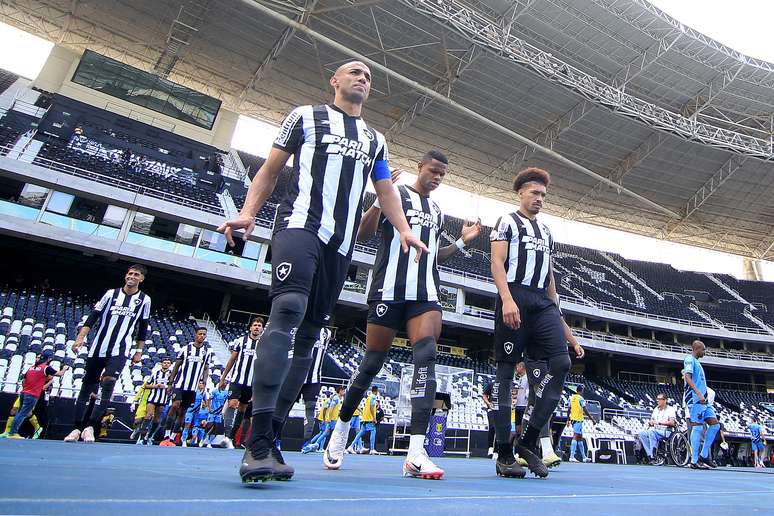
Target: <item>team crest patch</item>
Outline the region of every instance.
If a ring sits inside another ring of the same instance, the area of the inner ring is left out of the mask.
[[[387,311],[388,307],[385,303],[381,303],[376,306],[376,313],[378,317],[382,317]]]
[[[277,267],[276,272],[276,276],[279,281],[283,281],[290,275],[292,268],[292,264],[288,262],[281,262]]]
[[[505,342],[504,345],[504,349],[506,353],[510,355],[512,353],[514,346],[512,342]]]
[[[134,302],[135,305],[139,305],[141,302],[141,300],[139,299],[135,299]]]
[[[539,378],[541,373],[541,370],[539,369],[534,369],[533,372],[533,376],[536,376],[534,377]]]

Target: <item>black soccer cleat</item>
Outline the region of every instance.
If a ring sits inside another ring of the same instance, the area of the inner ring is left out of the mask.
[[[531,448],[517,441],[514,446],[520,457],[526,460],[529,469],[532,473],[541,478],[545,478],[548,477],[549,473],[548,467],[544,464],[541,457]]]
[[[705,470],[712,469],[707,465],[700,461],[696,463],[690,463],[690,469],[699,470]]]
[[[264,482],[270,480],[278,480],[283,481],[290,480],[294,474],[294,469],[290,466],[286,464],[280,451],[274,446],[268,447],[257,441],[253,446],[248,446],[245,451],[240,468],[240,476],[243,483],[249,483]]]
[[[707,466],[711,469],[714,469],[718,467],[716,463],[715,464],[711,457],[707,457],[707,458],[700,457],[698,461],[698,462]]]
[[[512,453],[498,453],[498,457],[496,461],[496,475],[509,478],[523,478],[526,476],[526,472],[522,466],[518,464]]]

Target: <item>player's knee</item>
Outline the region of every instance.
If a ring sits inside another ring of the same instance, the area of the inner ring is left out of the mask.
[[[228,407],[234,409],[241,408],[240,405],[239,400],[237,399],[233,399],[228,401]]]
[[[103,376],[101,380],[100,384],[104,393],[107,391],[112,392],[116,383],[116,378],[109,376]]]
[[[568,354],[562,354],[549,358],[548,363],[549,372],[556,378],[559,378],[563,382],[572,365]]]
[[[315,344],[320,337],[321,325],[306,320],[301,323],[301,325],[297,331],[294,348],[294,357],[306,358],[310,358]]]
[[[435,364],[437,353],[435,337],[430,336],[419,340],[414,344],[412,349],[413,353],[413,361],[415,366],[419,367],[433,365]]]
[[[359,367],[358,371],[373,378],[379,373],[386,359],[387,355],[387,351],[367,351]]]
[[[306,309],[308,299],[307,295],[296,292],[287,292],[279,295],[273,300],[269,318],[269,325],[267,325],[266,331],[270,331],[275,328],[278,331],[288,331],[297,328],[301,325]]]

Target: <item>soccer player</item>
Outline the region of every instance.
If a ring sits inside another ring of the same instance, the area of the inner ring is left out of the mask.
[[[313,431],[314,423],[314,411],[321,387],[322,369],[327,350],[331,337],[331,331],[327,328],[322,328],[320,332],[320,336],[313,349],[312,356],[312,366],[309,370],[305,383],[302,387],[300,396],[303,397],[305,408],[304,440],[308,440]]]
[[[521,426],[523,418],[528,402],[529,388],[528,379],[526,375],[526,367],[524,362],[519,362],[516,367],[516,383],[515,387],[516,393],[516,399],[511,401],[514,401],[514,415],[515,431],[517,435],[520,435],[522,430]]]
[[[215,436],[224,434],[224,408],[230,395],[230,392],[220,387],[220,383],[217,388],[212,391],[209,402],[208,413],[206,419],[206,431],[207,437],[200,442],[200,448],[206,442],[206,447],[211,448]],[[233,449],[233,444],[230,439],[226,438],[224,440],[226,448]]]
[[[524,478],[525,472],[515,459],[509,439],[511,399],[505,386],[509,386],[513,380],[515,366],[523,357],[528,373],[530,391],[535,400],[534,405],[529,405],[522,420],[522,433],[514,446],[520,457],[525,459],[530,470],[539,477],[548,477],[548,468],[537,451],[537,440],[559,402],[565,378],[571,364],[568,354],[566,327],[561,315],[551,261],[554,245],[554,240],[547,226],[536,219],[545,201],[550,178],[547,171],[532,167],[519,171],[513,185],[519,199],[519,208],[515,211],[501,216],[491,233],[491,270],[498,294],[496,301],[495,334],[496,381],[499,385],[497,400],[496,431],[497,452],[496,471],[500,476]]]
[[[137,388],[131,405],[134,413],[133,430],[129,438],[131,440],[138,439],[138,443],[141,438],[143,425],[147,411],[147,401],[152,391],[147,388],[149,377]]]
[[[95,441],[94,429],[99,428],[102,415],[99,411],[94,411],[87,422],[84,418],[91,395],[101,388],[100,409],[104,411],[110,406],[110,401],[117,379],[125,365],[134,337],[136,353],[132,356],[132,363],[140,363],[142,350],[146,339],[151,307],[151,298],[138,289],[148,273],[146,267],[136,263],[130,267],[125,275],[123,287],[107,291],[97,303],[80,330],[72,346],[72,351],[77,354],[90,330],[96,323],[96,331],[88,352],[82,384],[74,406],[74,428],[63,440],[67,442],[75,442],[81,439],[89,444]]]
[[[371,391],[364,401],[361,416],[360,429],[356,435],[352,445],[353,446],[362,439],[366,432],[370,432],[370,443],[369,454],[376,455],[375,443],[377,430],[376,413],[379,406],[378,395],[378,386],[372,386]],[[335,464],[330,456],[326,453],[323,458],[325,466],[329,469],[339,469],[334,466],[338,464],[339,468],[343,459],[339,459]],[[348,453],[355,453],[354,448],[350,447]],[[340,411],[339,416],[340,421],[342,416]],[[335,427],[339,426],[338,420]]]
[[[302,448],[302,453],[307,453],[324,450],[327,439],[331,434],[338,418],[346,389],[344,386],[339,386],[335,390],[336,394],[331,396],[325,405],[323,413],[324,414],[320,432],[315,438]]]
[[[448,171],[448,157],[436,150],[430,150],[417,162],[417,177],[412,185],[397,186],[405,216],[412,230],[430,251],[413,261],[414,250],[407,255],[401,252],[399,234],[389,220],[382,215],[378,199],[362,218],[358,234],[359,239],[368,239],[381,228],[382,240],[376,255],[368,297],[369,307],[366,341],[366,353],[350,386],[329,447],[324,456],[325,465],[331,469],[339,469],[345,451],[350,419],[365,391],[381,369],[397,332],[405,329],[412,344],[414,370],[411,387],[411,423],[409,447],[403,470],[405,476],[440,480],[445,472],[430,460],[424,448],[424,442],[436,392],[435,366],[437,341],[442,330],[442,310],[439,300],[439,274],[437,266],[460,251],[480,234],[480,221],[464,225],[460,238],[450,245],[439,247],[445,214],[430,196],[441,184]]]
[[[719,423],[714,408],[707,400],[708,391],[705,373],[699,359],[705,355],[705,344],[698,339],[692,342],[692,353],[685,357],[682,370],[684,381],[684,403],[688,410],[690,418],[691,434],[690,432],[691,457],[690,468],[695,469],[707,469],[717,467],[710,455],[712,445],[719,428]],[[702,446],[702,433],[704,424],[708,424]]]
[[[253,418],[248,445],[239,470],[243,482],[290,479],[294,473],[274,443],[275,429],[284,425],[284,416],[296,400],[311,365],[311,351],[322,327],[327,323],[343,286],[352,256],[366,182],[370,175],[385,215],[397,229],[403,251],[413,248],[426,252],[426,247],[412,231],[405,219],[397,193],[391,184],[386,141],[382,135],[370,127],[360,118],[362,107],[370,91],[372,73],[363,62],[353,61],[341,65],[329,80],[335,93],[333,104],[297,107],[285,119],[272,149],[251,184],[240,216],[220,226],[229,243],[233,245],[233,230],[243,230],[245,240],[255,228],[255,215],[273,191],[279,174],[290,156],[294,155],[294,172],[287,193],[278,208],[272,241],[272,305],[266,329],[256,356],[253,383]]]
[[[142,430],[139,438],[136,444],[142,444],[151,445],[153,441],[153,436],[158,428],[159,422],[163,408],[166,406],[169,400],[169,395],[167,389],[170,384],[171,372],[171,359],[166,357],[161,360],[161,368],[154,373],[145,385],[146,390],[150,393],[147,400],[146,409]]]
[[[219,386],[219,390],[224,390],[227,382],[229,386],[228,391],[228,404],[224,416],[225,435],[232,447],[235,434],[242,424],[247,406],[252,397],[252,385],[254,360],[259,340],[264,330],[264,318],[256,317],[251,320],[248,334],[234,341],[231,346],[231,355],[224,369]]]
[[[201,380],[198,384],[195,394],[194,400],[190,407],[185,411],[184,428],[180,439],[182,447],[188,447],[188,436],[192,435],[192,445],[195,445],[199,435],[202,421],[206,421],[210,396],[207,390],[205,381]]]
[[[586,456],[585,444],[583,438],[583,428],[584,416],[588,416],[593,422],[594,418],[588,413],[586,400],[582,395],[585,387],[581,384],[576,386],[576,391],[570,398],[570,413],[567,421],[567,425],[572,427],[573,433],[573,438],[571,444],[569,462],[579,462],[576,457],[576,451],[579,451],[583,462],[591,462],[590,458]]]
[[[194,341],[180,349],[170,376],[170,385],[167,390],[170,394],[171,406],[167,416],[166,423],[165,442],[170,440],[171,435],[179,432],[183,424],[184,417],[187,410],[196,399],[196,391],[200,381],[206,384],[211,356],[211,352],[205,342],[207,335],[207,328],[199,327],[196,332]]]
[[[765,467],[763,462],[765,446],[764,443],[764,434],[761,425],[759,424],[757,416],[753,415],[751,422],[748,426],[748,430],[751,438],[751,446],[754,458],[754,468],[761,468]]]
[[[488,426],[487,441],[489,448],[486,456],[494,456],[495,434],[495,423],[498,407],[492,402],[493,390],[497,386],[497,382],[493,379],[487,383],[482,392],[482,396],[486,409]]]

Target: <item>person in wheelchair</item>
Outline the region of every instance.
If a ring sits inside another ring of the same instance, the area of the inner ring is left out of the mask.
[[[639,437],[650,464],[655,462],[659,441],[669,438],[676,425],[676,413],[675,408],[667,404],[667,395],[660,392],[657,396],[657,405],[653,410],[650,420],[648,422],[649,427],[640,433]]]

